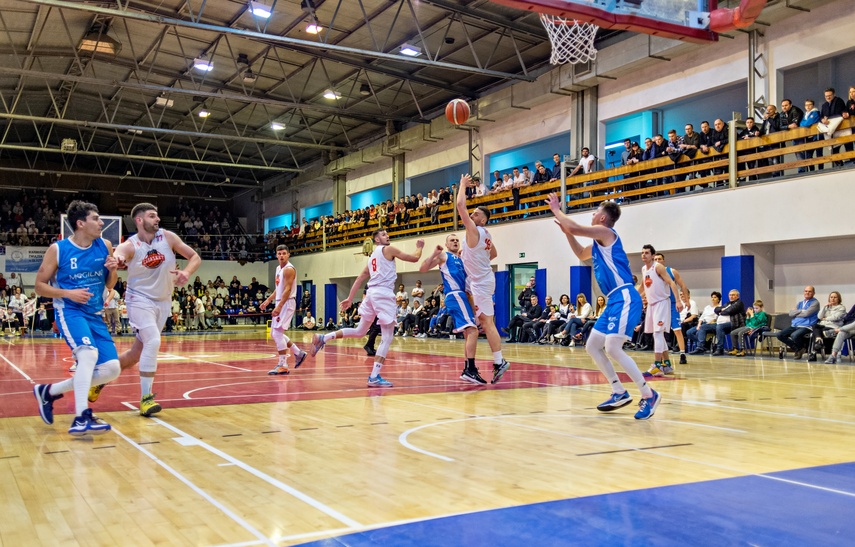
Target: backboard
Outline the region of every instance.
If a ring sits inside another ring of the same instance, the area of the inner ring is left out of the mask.
[[[637,32],[697,43],[706,43],[717,40],[718,33],[751,25],[768,0],[743,0],[742,5],[733,9],[718,9],[716,0],[491,0],[497,3],[530,11],[534,11],[586,22],[604,28]]]
[[[103,215],[99,217],[104,223],[102,230],[102,238],[111,242],[114,248],[122,241],[122,216],[109,216]],[[69,223],[66,214],[61,214],[61,230],[60,234],[63,239],[67,238],[73,234],[73,229]]]

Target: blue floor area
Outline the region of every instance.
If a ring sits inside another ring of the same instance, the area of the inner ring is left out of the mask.
[[[362,532],[304,544],[317,547],[404,546],[520,546],[533,547],[583,545],[703,545],[816,546],[853,545],[852,520],[855,516],[855,462],[767,474],[771,477],[749,476],[535,504],[444,518]]]

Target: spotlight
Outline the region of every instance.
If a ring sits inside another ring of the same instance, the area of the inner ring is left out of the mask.
[[[370,86],[366,83],[362,83],[359,90],[360,95],[367,96],[371,94]]]
[[[337,99],[341,97],[341,94],[331,89],[326,89],[323,95],[324,98],[332,100]]]
[[[198,116],[202,118],[206,118],[210,116],[210,112],[203,108],[204,109],[199,110],[198,115]]]
[[[275,131],[277,131],[285,129],[285,125],[275,122],[270,123],[270,128]]]
[[[212,62],[208,61],[203,55],[198,58],[194,59],[194,68],[206,72],[212,71],[214,67]]]
[[[265,19],[269,18],[271,16],[272,12],[271,8],[260,1],[253,0],[249,2],[249,4],[251,13],[257,17]]]
[[[310,34],[319,34],[323,29],[323,27],[319,25],[320,24],[316,21],[314,22],[310,22],[306,27],[305,31]]]
[[[420,56],[422,54],[422,50],[419,47],[405,43],[400,46],[400,53],[403,55],[414,57]]]

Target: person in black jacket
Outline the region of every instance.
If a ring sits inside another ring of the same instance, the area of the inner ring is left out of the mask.
[[[836,96],[834,88],[827,88],[824,93],[825,103],[821,106],[820,111],[821,118],[817,126],[819,133],[823,134],[825,139],[832,139],[834,133],[845,118],[849,117],[845,104],[841,98]],[[831,146],[831,154],[839,153],[839,146]],[[842,161],[835,161],[832,163],[836,166],[842,165]]]
[[[544,315],[543,307],[538,302],[538,298],[536,294],[531,294],[531,305],[528,310],[526,319],[521,329],[518,342],[523,343],[530,341],[536,341],[537,337],[533,331],[535,325]],[[530,333],[534,335],[531,339],[529,337]]]
[[[716,323],[716,340],[713,355],[718,356],[724,355],[724,344],[728,334],[734,329],[745,325],[745,306],[741,300],[739,291],[732,289],[729,293],[729,302],[722,306],[717,306],[714,311],[718,316]]]

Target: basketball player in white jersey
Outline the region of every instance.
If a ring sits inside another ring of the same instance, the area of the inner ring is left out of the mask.
[[[641,281],[646,297],[648,305],[644,328],[646,333],[652,334],[654,342],[655,363],[644,376],[664,376],[663,366],[672,368],[668,353],[668,349],[664,334],[672,329],[671,305],[671,293],[675,296],[676,308],[678,312],[684,307],[679,297],[676,284],[662,264],[654,261],[655,250],[652,245],[647,244],[642,247],[641,257],[643,262]]]
[[[196,252],[172,232],[159,227],[159,218],[156,206],[149,203],[140,203],[134,207],[131,214],[138,232],[118,246],[114,253],[119,263],[127,266],[128,271],[125,298],[129,322],[137,334],[133,346],[119,356],[122,371],[139,362],[141,391],[140,415],[148,417],[160,411],[161,407],[154,399],[152,390],[161,340],[161,332],[171,312],[171,302],[174,285],[184,286],[201,264],[201,259]],[[103,384],[90,389],[89,400],[94,403],[100,394]],[[177,268],[176,253],[189,260],[183,271]]]
[[[276,344],[279,356],[278,364],[267,373],[273,375],[282,374],[286,375],[290,372],[287,359],[289,349],[294,354],[295,362],[294,369],[298,368],[306,357],[307,353],[299,348],[286,336],[284,331],[289,328],[296,308],[297,277],[295,268],[289,261],[290,255],[288,246],[279,244],[276,248],[276,256],[279,263],[276,269],[274,280],[275,291],[259,305],[262,312],[275,298],[275,305],[272,311],[271,336]]]
[[[475,186],[471,178],[467,173],[461,177],[457,198],[457,207],[460,218],[466,230],[466,239],[461,251],[461,255],[467,278],[468,290],[472,296],[475,316],[484,332],[493,355],[494,369],[491,384],[497,384],[509,367],[509,363],[502,357],[501,340],[494,321],[493,296],[495,292],[495,278],[490,263],[497,255],[497,250],[488,231],[484,227],[489,220],[490,212],[486,207],[479,206],[469,215],[466,206],[466,193],[465,188]]]
[[[315,334],[309,351],[314,356],[331,340],[343,338],[361,338],[365,335],[376,317],[381,329],[381,342],[376,352],[374,366],[366,384],[370,387],[392,387],[392,383],[381,377],[380,373],[393,338],[393,333],[396,322],[395,284],[397,276],[395,259],[413,263],[420,261],[424,243],[423,239],[416,240],[416,253],[410,254],[389,245],[389,236],[385,230],[379,229],[372,234],[375,248],[369,258],[366,266],[356,279],[347,298],[341,302],[340,306],[343,311],[351,306],[354,297],[364,281],[368,280],[367,291],[359,307],[360,320],[356,327],[343,329],[325,335]]]
[[[690,314],[690,300],[689,296],[690,292],[677,269],[667,266],[664,256],[660,251],[654,254],[654,261],[665,267],[666,271],[674,281],[680,291],[681,299],[683,303],[683,310]],[[676,307],[676,299],[672,299],[672,323],[671,328],[677,342],[680,353],[679,360],[679,365],[687,364],[686,351],[686,345],[681,326],[682,325],[681,316]],[[667,366],[661,370],[666,375],[674,374],[673,365],[669,369]]]

